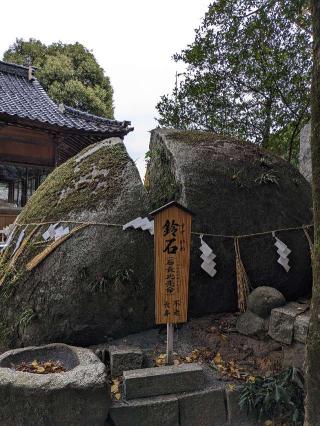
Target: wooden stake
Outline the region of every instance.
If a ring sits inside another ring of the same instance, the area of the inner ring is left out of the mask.
[[[167,348],[166,357],[167,365],[172,365],[173,363],[173,341],[174,333],[173,324],[169,323],[167,323]]]

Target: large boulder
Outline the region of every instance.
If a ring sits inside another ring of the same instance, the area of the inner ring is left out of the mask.
[[[154,323],[153,242],[152,236],[147,232],[131,230],[123,231],[121,225],[149,211],[144,188],[134,163],[129,157],[121,139],[114,138],[92,145],[53,171],[32,197],[18,219],[19,224],[30,224],[26,230],[26,238],[21,245],[22,251],[11,256],[22,227],[17,228],[8,250],[3,254],[0,266],[0,276],[3,282],[0,288],[0,339],[2,348],[41,344],[58,341],[81,346],[106,341],[110,337],[124,335],[152,327]],[[43,261],[31,270],[26,267],[35,256],[44,251],[47,245],[41,236],[48,228],[49,224],[40,225],[24,247],[26,240],[34,230],[37,223],[61,221],[61,225],[74,229],[77,223],[63,223],[68,220],[94,223],[78,231],[46,256]],[[98,223],[112,223],[120,226],[103,226]]]
[[[311,191],[308,183],[292,165],[280,158],[267,152],[256,145],[231,138],[204,132],[188,131],[176,131],[168,129],[157,129],[152,131],[146,179],[146,185],[150,195],[153,209],[175,199],[195,213],[193,224],[193,232],[214,234],[233,235],[251,234],[282,228],[296,227],[311,223],[312,219],[312,210]],[[308,243],[302,230],[287,232],[280,232],[276,235],[293,251],[289,256],[291,269],[288,273],[277,262],[278,256],[271,233],[265,235],[239,239],[242,260],[253,287],[267,285],[276,288],[289,300],[307,293],[311,287],[311,272],[310,253]],[[190,289],[190,314],[198,316],[209,313],[235,310],[237,306],[237,298],[234,241],[232,238],[225,238],[205,236],[204,239],[216,254],[217,274],[212,278],[201,269],[200,244],[199,235],[193,235],[192,240]]]

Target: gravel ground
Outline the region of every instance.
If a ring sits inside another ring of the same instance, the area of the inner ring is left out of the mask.
[[[199,362],[203,364],[208,378],[212,383],[222,380],[235,383],[245,380],[248,375],[269,375],[276,372],[289,365],[294,365],[303,369],[304,345],[296,344],[289,346],[284,346],[268,338],[264,340],[259,340],[238,334],[236,330],[235,325],[238,314],[231,314],[216,314],[196,319],[192,319],[188,322],[177,327],[174,333],[174,350],[176,363]],[[160,327],[143,332],[131,335],[103,344],[90,347],[94,349],[107,350],[109,345],[125,345],[138,347],[144,352],[144,367],[152,367],[160,364],[164,361],[163,356],[166,350],[166,327]]]

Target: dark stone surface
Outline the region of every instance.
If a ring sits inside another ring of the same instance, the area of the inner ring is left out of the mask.
[[[116,403],[110,408],[110,423],[114,426],[180,426],[179,421],[179,410],[178,399],[175,397],[165,396],[167,397],[146,398]]]
[[[110,346],[109,349],[111,376],[115,377],[123,374],[124,371],[131,370],[140,369],[142,365],[143,358],[143,354],[141,349],[129,346]]]
[[[146,182],[152,202],[152,208],[156,208],[171,200],[175,199],[194,212],[193,231],[217,234],[237,235],[254,233],[282,228],[301,226],[312,222],[312,206],[310,185],[295,168],[282,159],[261,149],[256,145],[209,133],[193,132],[181,132],[165,129],[157,129],[151,132],[150,159],[147,171]],[[267,285],[278,289],[289,300],[293,300],[309,291],[311,287],[311,273],[310,252],[308,243],[302,231],[278,233],[278,237],[291,249],[290,260],[291,269],[288,274],[277,262],[278,255],[271,234],[240,240],[241,257],[253,287]],[[209,237],[203,237],[216,254],[217,274],[213,279],[200,268],[199,236],[193,235],[192,240],[190,290],[190,316],[200,316],[214,312],[231,311],[237,309],[237,299],[234,244],[232,239]]]
[[[176,366],[168,366],[140,369],[141,370],[124,371],[124,394],[126,399],[131,399],[147,397],[199,390],[204,388],[204,383],[205,379],[203,370],[201,366],[196,364],[183,364]]]
[[[227,426],[227,416],[224,398],[224,388],[219,389],[207,389],[204,391],[196,392],[183,395],[178,395],[180,419],[180,426]]]
[[[268,329],[268,320],[262,318],[255,314],[250,311],[246,311],[246,312],[242,314],[238,317],[236,325],[237,331],[241,334],[254,337],[262,338],[266,336]]]
[[[123,231],[121,227],[90,226],[76,233],[46,257],[44,261],[30,272],[26,271],[26,264],[37,254],[44,250],[45,245],[33,245],[34,241],[43,241],[41,236],[49,227],[45,224],[36,233],[15,264],[15,274],[8,273],[0,291],[0,349],[47,343],[58,341],[83,346],[107,341],[111,337],[117,337],[150,328],[154,325],[153,237],[147,232],[136,230]],[[91,146],[56,169],[52,173],[31,198],[18,220],[24,223],[43,221],[72,220],[124,224],[139,216],[144,216],[149,210],[145,192],[137,168],[128,155],[122,140],[114,138]],[[12,250],[1,267],[6,271]],[[21,230],[17,230],[12,244],[13,248]],[[34,227],[30,226],[26,232],[27,236]]]
[[[0,356],[0,397],[1,401],[0,426],[59,426],[63,425],[78,426],[85,426],[92,425],[103,426],[108,415],[108,411],[111,404],[110,391],[107,381],[105,367],[93,353],[87,349],[72,347],[60,344],[54,344],[41,347],[32,347],[14,350],[5,353]],[[70,353],[72,353],[77,364],[67,372],[50,374],[35,374],[18,371],[4,367],[8,361],[51,359],[57,353],[61,358],[63,353],[68,354],[66,359],[70,359]]]
[[[251,292],[248,298],[248,309],[252,312],[263,318],[267,318],[270,314],[272,309],[282,306],[286,303],[285,299],[281,292],[274,288],[266,286],[258,287]]]

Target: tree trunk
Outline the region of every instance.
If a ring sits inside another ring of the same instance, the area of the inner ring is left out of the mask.
[[[266,100],[265,107],[265,117],[266,115],[262,137],[262,147],[267,148],[270,136],[271,124],[272,124],[271,117],[273,98],[271,97]]]
[[[312,158],[313,180],[312,184],[313,190],[314,230],[313,280],[313,290],[311,308],[311,317],[310,326],[307,344],[307,359],[306,386],[307,394],[305,404],[305,426],[316,426],[320,425],[320,0],[311,0],[313,33],[313,62],[311,113],[311,142]]]

